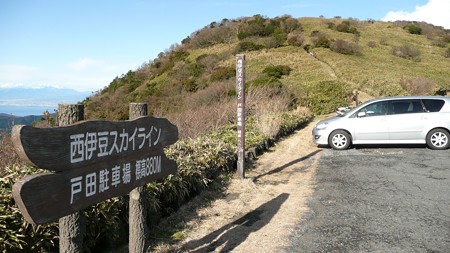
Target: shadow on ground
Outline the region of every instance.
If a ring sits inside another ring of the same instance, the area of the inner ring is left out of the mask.
[[[267,172],[257,176],[253,178],[253,181],[256,182],[261,178],[265,176],[270,175],[281,172],[283,170],[290,166],[308,159],[314,156],[323,150],[317,150],[303,157],[301,157],[285,164]]]
[[[270,222],[270,221],[278,211],[283,203],[288,199],[289,194],[283,193],[260,206],[253,211],[248,213],[242,217],[222,227],[198,240],[195,240],[187,243],[182,247],[182,251],[193,252],[210,252],[214,251],[221,246],[220,252],[227,252],[231,251],[247,239],[248,236],[252,233],[259,230]]]

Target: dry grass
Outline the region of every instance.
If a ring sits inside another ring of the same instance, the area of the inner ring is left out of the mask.
[[[279,131],[281,125],[282,120],[281,117],[282,113],[288,110],[289,106],[292,102],[290,97],[285,93],[278,94],[274,95],[273,90],[266,88],[261,88],[259,89],[253,89],[248,92],[247,99],[247,103],[251,110],[251,114],[255,117],[256,121],[256,125],[262,134],[269,138],[274,138]]]
[[[179,112],[167,114],[166,110],[162,109],[161,107],[153,112],[154,116],[167,118],[178,127],[180,138],[195,138],[207,132],[215,130],[235,120],[236,114],[236,101],[229,96],[228,92],[234,88],[234,83],[230,81],[226,81],[224,82],[217,82],[202,90],[180,99],[177,103],[181,104]]]
[[[20,160],[13,147],[13,146],[10,134],[9,134],[5,132],[0,132],[0,177],[4,177],[5,169],[9,168],[15,165],[20,165],[22,164]]]
[[[230,100],[228,101],[223,101],[211,106],[200,106],[196,108],[189,108],[180,113],[172,114],[166,117],[179,128],[179,138],[195,138],[207,132],[215,130],[235,119],[236,112],[236,102]]]
[[[424,78],[417,78],[405,77],[400,80],[400,86],[411,95],[432,95],[434,90],[436,86],[434,82],[428,79]]]

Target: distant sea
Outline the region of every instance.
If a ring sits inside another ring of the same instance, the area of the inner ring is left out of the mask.
[[[21,117],[33,115],[42,115],[47,109],[49,113],[54,113],[54,110],[58,108],[58,104],[72,104],[82,101],[92,93],[90,92],[81,92],[70,89],[60,89],[48,87],[46,88],[38,88],[34,89],[26,88],[4,88],[0,87],[0,113],[10,114]]]
[[[18,106],[8,106],[0,105],[0,113],[11,114],[15,116],[24,117],[22,116],[39,115],[43,115],[46,110],[50,113],[54,113],[54,110],[57,109],[57,106],[51,107],[53,106],[22,106],[24,107]]]

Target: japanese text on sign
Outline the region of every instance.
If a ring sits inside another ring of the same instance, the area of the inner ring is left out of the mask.
[[[243,81],[244,83],[243,76],[243,59],[239,58],[237,61],[237,65],[236,69],[237,71],[236,76],[237,78],[236,82],[237,92],[237,98],[240,99],[243,95]]]
[[[162,129],[151,126],[149,129],[144,127],[135,128],[133,134],[127,133],[124,128],[121,132],[115,131],[91,132],[70,135],[70,160],[72,164],[75,163],[86,161],[99,157],[103,157],[131,150],[141,149],[145,146],[151,147],[157,145],[160,139]]]
[[[133,168],[131,163],[126,163],[121,166],[117,165],[110,169],[104,169],[97,172],[90,173],[84,176],[80,176],[70,179],[71,189],[70,204],[73,204],[76,198],[90,197],[107,191],[111,188],[120,186],[120,184],[126,185],[132,182],[132,180],[137,181],[154,174],[161,173],[161,156],[153,156],[136,161]]]

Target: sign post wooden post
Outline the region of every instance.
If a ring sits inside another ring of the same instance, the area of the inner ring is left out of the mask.
[[[72,214],[70,214],[59,219],[59,246],[60,252],[77,253],[83,252],[83,238],[85,231],[85,223],[83,215],[80,210]],[[84,120],[84,106],[77,104],[58,104],[58,117],[57,121],[59,126],[65,126],[73,124],[79,121]]]
[[[245,178],[245,172],[244,168],[245,162],[245,54],[238,54],[236,57],[236,85],[237,107],[237,136],[238,140],[237,147],[237,155],[238,159],[237,164],[237,172],[242,180]]]
[[[129,253],[142,253],[146,252],[146,245],[147,223],[147,214],[145,206],[144,191],[144,186],[140,186],[132,190],[129,195]],[[148,116],[147,104],[141,103],[129,103],[129,117],[131,120],[136,119],[142,116]]]
[[[14,147],[20,158],[25,162],[31,165],[52,172],[26,176],[15,183],[12,190],[14,199],[25,219],[31,224],[44,224],[49,223],[78,212],[90,206],[111,198],[125,195],[137,188],[137,192],[141,191],[143,185],[177,172],[177,165],[175,161],[168,158],[164,153],[164,148],[178,141],[178,128],[166,119],[145,116],[139,117],[142,111],[147,112],[141,104],[135,104],[138,108],[130,112],[130,116],[134,120],[122,121],[84,121],[72,124],[83,117],[72,120],[77,115],[82,115],[82,108],[68,110],[60,109],[59,116],[60,127],[52,128],[38,128],[29,126],[17,125],[13,127],[11,135]],[[61,244],[61,252],[81,252],[82,228],[79,216],[75,214],[73,219],[69,218],[69,223],[63,218],[61,228],[76,226],[78,232],[66,232],[72,234],[81,234],[81,237],[73,236],[66,238],[62,238],[65,242]],[[130,214],[130,223],[145,226],[145,213],[139,212]],[[131,193],[130,209],[134,209],[133,201],[138,200],[138,208],[144,211],[142,196]],[[139,234],[140,248],[144,248],[145,238],[145,231],[139,228],[132,234]],[[131,218],[134,214],[141,217]],[[130,242],[131,246],[136,243]],[[65,233],[63,229],[61,236]]]

